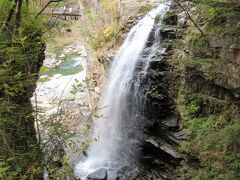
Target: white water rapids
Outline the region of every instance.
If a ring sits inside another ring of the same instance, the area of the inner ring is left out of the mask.
[[[140,102],[136,100],[137,98],[136,90],[139,86],[134,78],[134,74],[139,63],[142,59],[141,56],[151,33],[154,28],[156,17],[158,17],[162,20],[165,13],[168,11],[170,3],[163,4],[163,3],[151,11],[132,28],[120,49],[118,53],[115,57],[110,69],[106,88],[101,106],[104,107],[100,112],[101,116],[95,124],[94,137],[98,137],[97,141],[91,144],[88,150],[88,156],[76,165],[75,174],[82,179],[86,179],[87,175],[101,168],[111,169],[116,171],[125,166],[131,166],[137,162],[139,152],[138,152],[141,135],[140,129],[141,125],[139,121],[140,118],[135,113]],[[145,67],[143,69],[147,69],[149,60],[152,56],[150,51],[150,53],[143,63]],[[157,44],[152,46],[151,50],[155,52],[159,46]],[[154,38],[159,37],[159,31],[155,34]],[[157,38],[156,42],[160,40]]]

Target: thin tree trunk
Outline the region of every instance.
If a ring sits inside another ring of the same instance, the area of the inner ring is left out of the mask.
[[[7,29],[8,29],[10,21],[11,21],[13,16],[16,9],[17,4],[18,0],[14,0],[14,3],[12,7],[9,12],[8,16],[5,22],[2,27],[2,31],[6,30]]]
[[[29,11],[29,0],[26,0],[27,11],[28,9]]]
[[[188,11],[178,0],[174,0],[180,7],[185,13],[187,16],[198,30],[200,32],[201,36],[204,36],[204,34],[202,30],[201,29],[192,18]]]
[[[16,15],[16,22],[15,29],[15,33],[18,33],[18,30],[21,24],[21,21],[22,17],[21,19],[22,15],[22,6],[23,0],[18,0],[17,10]]]
[[[52,3],[52,0],[50,0],[42,9],[35,17],[36,20],[47,7],[49,5]]]
[[[36,20],[42,13],[50,4],[56,2],[58,3],[63,0],[50,0],[41,10],[35,17]]]

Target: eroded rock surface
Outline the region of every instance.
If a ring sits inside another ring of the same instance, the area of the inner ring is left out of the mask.
[[[106,180],[107,178],[107,170],[103,168],[99,169],[92,173],[87,176],[88,179],[93,180]]]

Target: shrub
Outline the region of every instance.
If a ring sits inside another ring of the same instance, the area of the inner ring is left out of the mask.
[[[233,115],[228,115],[235,111],[231,110],[234,106],[226,108],[224,101],[213,97],[199,94],[193,94],[183,91],[179,100],[179,108],[183,118],[184,125],[188,128],[189,140],[181,145],[179,149],[182,152],[196,156],[200,159],[202,167],[198,169],[188,166],[189,165],[184,166],[185,177],[190,177],[190,179],[239,179],[240,163],[240,144],[239,140],[240,124],[240,119]],[[207,105],[212,111],[204,111]],[[207,100],[208,104],[202,103]]]

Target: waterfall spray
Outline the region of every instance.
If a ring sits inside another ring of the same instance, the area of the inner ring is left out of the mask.
[[[102,109],[100,113],[101,117],[95,122],[94,136],[99,137],[97,141],[91,144],[88,151],[88,157],[76,166],[76,173],[80,178],[85,179],[88,174],[100,168],[113,169],[117,170],[124,166],[130,167],[137,163],[139,154],[139,146],[141,142],[142,130],[143,123],[142,122],[143,117],[139,113],[142,103],[139,92],[140,84],[136,76],[139,70],[137,66],[141,63],[145,65],[141,71],[147,71],[148,63],[157,51],[160,46],[159,41],[159,32],[164,14],[169,10],[170,3],[163,4],[163,3],[151,11],[132,28],[111,65],[108,77],[107,86],[103,97],[102,106],[107,108]],[[143,58],[141,56],[148,40],[150,33],[155,30],[154,42],[147,57]],[[156,29],[156,17],[160,16],[160,21]]]

